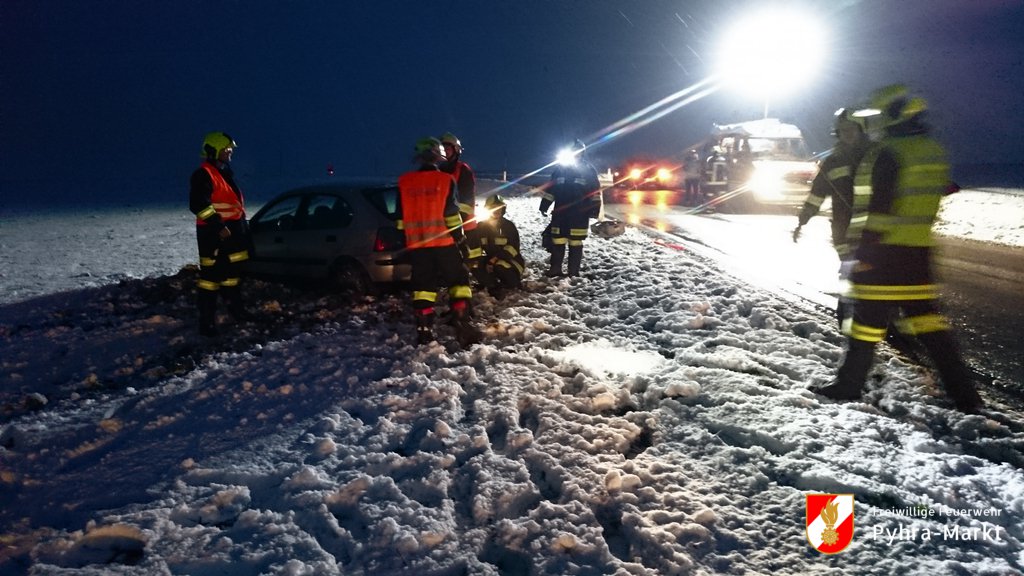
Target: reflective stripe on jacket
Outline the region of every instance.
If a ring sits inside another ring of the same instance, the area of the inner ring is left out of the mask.
[[[197,214],[196,225],[206,225],[206,220],[215,213],[219,215],[222,221],[228,221],[239,220],[245,217],[243,199],[240,191],[236,192],[228,183],[217,168],[209,162],[204,162],[201,167],[209,176],[212,186],[212,191],[210,197],[211,205]]]
[[[401,219],[398,223],[399,228],[404,230],[407,248],[412,249],[455,245],[455,241],[451,235],[450,231],[461,226],[461,217],[458,212],[450,210],[450,197],[453,181],[451,175],[440,171],[431,170],[404,173],[398,180],[401,208]]]

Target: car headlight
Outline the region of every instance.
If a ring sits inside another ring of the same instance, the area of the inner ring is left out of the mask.
[[[757,198],[764,199],[773,199],[781,197],[784,186],[784,174],[765,166],[755,166],[753,173],[749,181],[748,186]]]

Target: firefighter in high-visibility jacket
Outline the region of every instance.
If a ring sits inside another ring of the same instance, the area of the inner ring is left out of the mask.
[[[847,336],[847,351],[832,385],[816,389],[817,393],[836,400],[859,399],[872,363],[875,345],[885,338],[888,324],[892,321],[901,333],[915,338],[924,346],[936,368],[948,396],[959,410],[973,413],[984,405],[976,390],[971,373],[962,358],[948,320],[939,310],[937,288],[931,267],[932,229],[942,197],[951,189],[950,169],[944,149],[931,137],[922,117],[927,107],[923,99],[911,95],[905,86],[895,85],[879,89],[872,96],[869,110],[879,115],[885,130],[883,139],[865,155],[855,174],[855,193],[869,197],[866,213],[854,212],[848,234],[862,233],[856,249],[849,294],[854,304],[853,316],[844,320],[844,332]]]
[[[466,238],[464,256],[466,264],[472,272],[480,265],[483,254],[477,230],[478,224],[476,213],[476,193],[475,174],[469,165],[461,159],[463,148],[459,139],[450,132],[446,132],[440,139],[446,159],[438,165],[441,171],[452,175],[456,183],[458,205],[463,224],[463,230]]]
[[[483,264],[477,268],[477,277],[490,294],[498,299],[503,298],[506,290],[520,288],[526,264],[520,250],[520,236],[516,225],[505,216],[507,207],[504,198],[498,194],[494,194],[485,200],[485,207],[489,213],[489,217],[481,221],[478,227],[481,244],[484,251]]]
[[[832,211],[831,228],[833,245],[839,257],[841,275],[846,274],[856,246],[847,236],[854,204],[854,173],[871,144],[866,132],[863,118],[854,115],[854,110],[850,108],[841,108],[835,112],[833,134],[837,139],[836,145],[831,152],[822,162],[812,184],[811,189],[798,216],[798,224],[791,234],[794,242],[799,239],[802,229],[820,210],[822,204],[826,198],[831,198]],[[837,319],[841,324],[848,310],[848,303],[841,298],[836,310]],[[863,197],[861,208],[866,207],[867,197]]]
[[[435,138],[424,138],[416,143],[414,160],[420,164],[419,169],[402,174],[398,180],[399,194],[397,212],[397,226],[405,235],[407,258],[412,268],[411,284],[418,343],[425,344],[434,340],[435,308],[441,286],[448,286],[449,302],[458,341],[464,346],[479,342],[481,334],[471,323],[468,308],[472,295],[469,272],[463,262],[462,252],[466,240],[456,198],[455,181],[452,176],[439,170],[438,165],[445,157],[440,141]]]
[[[205,136],[202,153],[205,162],[191,175],[189,210],[196,215],[196,231],[200,262],[199,276],[197,284],[197,300],[200,335],[217,336],[216,313],[218,293],[226,299],[229,314],[237,321],[248,320],[251,316],[244,308],[241,295],[242,264],[249,256],[250,240],[242,193],[235,181],[230,164],[236,144],[225,132],[211,132]]]
[[[562,153],[544,192],[540,206],[541,213],[546,216],[548,209],[553,204],[550,234],[552,244],[549,269],[545,274],[550,277],[564,276],[562,269],[568,247],[567,276],[579,276],[583,257],[583,247],[589,231],[589,218],[599,218],[603,206],[602,193],[596,169],[584,159],[585,145],[579,140],[575,140],[570,150]]]

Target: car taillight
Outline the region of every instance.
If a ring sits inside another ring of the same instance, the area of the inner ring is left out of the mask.
[[[636,180],[641,179],[643,175],[643,171],[638,168],[631,169],[629,174],[631,179]]]
[[[669,169],[661,167],[663,168],[658,168],[656,172],[658,181],[664,184],[669,182],[671,178],[671,172]]]
[[[373,249],[376,252],[389,252],[401,250],[404,246],[404,234],[395,228],[385,227],[378,228]]]

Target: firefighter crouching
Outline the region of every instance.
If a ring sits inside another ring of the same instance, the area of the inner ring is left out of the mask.
[[[196,231],[200,262],[197,296],[200,335],[217,336],[216,315],[218,293],[222,295],[228,304],[228,311],[236,321],[249,320],[250,314],[244,309],[241,296],[242,262],[248,259],[250,240],[242,193],[234,180],[230,164],[235,144],[234,140],[224,132],[213,132],[206,135],[203,145],[204,162],[192,175],[190,181],[190,211],[196,215]]]
[[[435,307],[440,286],[448,286],[449,302],[458,341],[463,347],[481,340],[480,332],[470,322],[468,305],[472,296],[469,273],[460,250],[465,238],[456,197],[455,182],[452,176],[439,170],[438,165],[445,157],[440,141],[435,138],[424,138],[416,143],[414,160],[420,164],[419,169],[402,174],[398,180],[399,194],[397,226],[404,231],[408,259],[412,269],[411,284],[418,343],[425,344],[434,340]]]
[[[485,200],[485,207],[490,214],[489,218],[480,222],[477,229],[484,254],[484,264],[478,267],[475,272],[480,284],[486,288],[491,295],[498,299],[502,299],[506,290],[520,288],[526,262],[520,252],[520,237],[517,228],[513,222],[505,217],[506,205],[504,198],[496,193]]]
[[[831,197],[832,211],[831,228],[833,245],[840,259],[840,274],[846,281],[857,239],[849,238],[847,233],[855,204],[862,214],[867,206],[870,190],[864,187],[860,196],[854,196],[854,173],[871,144],[865,130],[865,119],[855,116],[852,108],[841,108],[835,112],[833,135],[838,139],[831,153],[822,161],[809,193],[798,216],[798,224],[792,234],[794,243],[799,239],[802,229],[820,210],[821,205],[827,197]],[[836,311],[837,319],[841,326],[850,304],[841,298]]]
[[[927,105],[922,98],[911,96],[903,85],[894,85],[877,90],[872,97],[870,111],[881,116],[885,131],[883,139],[865,155],[855,174],[855,196],[862,194],[869,198],[866,212],[853,212],[849,233],[862,231],[851,276],[850,295],[854,304],[853,316],[844,320],[844,332],[848,337],[846,354],[833,384],[814,390],[819,394],[837,400],[859,399],[872,363],[875,345],[884,339],[889,321],[894,320],[899,332],[916,338],[924,346],[938,371],[945,390],[958,409],[964,412],[977,412],[983,404],[961,355],[947,318],[939,311],[937,289],[931,267],[932,228],[942,197],[950,190],[950,169],[944,149],[931,137],[922,117]]]
[[[568,250],[567,272],[570,277],[579,276],[583,257],[583,246],[588,234],[589,219],[599,217],[603,204],[602,195],[596,169],[584,159],[585,145],[577,138],[571,148],[571,153],[564,156],[553,171],[539,208],[546,217],[548,208],[554,205],[550,229],[552,246],[549,270],[545,274],[550,277],[559,277],[564,275],[562,271],[567,246]]]

